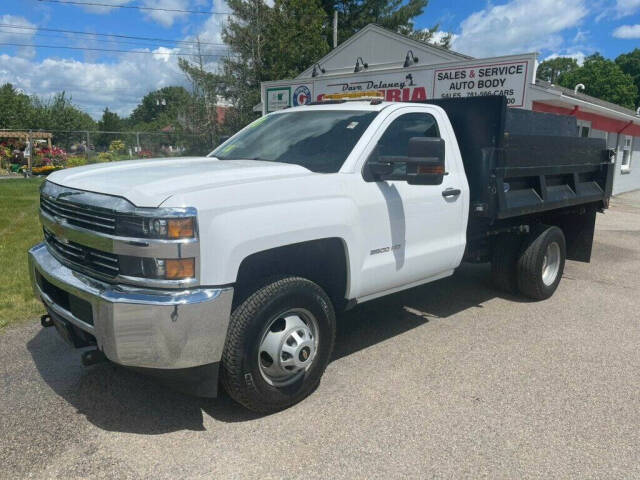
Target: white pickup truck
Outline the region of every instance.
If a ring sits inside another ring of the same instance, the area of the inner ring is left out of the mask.
[[[200,396],[216,396],[219,377],[231,397],[252,410],[268,412],[286,408],[312,393],[332,356],[337,312],[375,298],[452,275],[462,261],[490,262],[496,286],[541,300],[553,294],[562,275],[565,258],[589,261],[596,211],[607,207],[613,170],[602,140],[577,138],[575,119],[507,109],[503,98],[491,97],[418,104],[371,101],[336,101],[281,110],[258,119],[203,158],[173,158],[92,165],[52,173],[42,187],[40,214],[45,241],[29,250],[33,289],[48,310],[41,320],[44,327],[53,326],[75,347],[94,347],[82,354],[85,365],[104,359],[162,377]]]

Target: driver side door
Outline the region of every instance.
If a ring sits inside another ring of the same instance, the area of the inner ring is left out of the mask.
[[[390,115],[382,125],[373,139],[367,161],[375,160],[378,156],[407,157],[410,137],[440,137],[445,139],[445,175],[440,185],[409,185],[403,177],[406,173],[406,165],[395,165],[393,180],[377,180],[364,173],[362,184],[362,198],[368,199],[360,205],[363,232],[370,232],[363,236],[364,247],[359,297],[376,296],[380,293],[407,287],[451,274],[462,258],[466,240],[466,216],[465,205],[466,177],[460,178],[459,165],[452,161],[457,151],[450,143],[455,140],[450,131],[443,132],[437,118],[437,112],[429,112],[427,107],[416,106],[398,110]],[[458,195],[450,195],[452,190],[460,190]]]

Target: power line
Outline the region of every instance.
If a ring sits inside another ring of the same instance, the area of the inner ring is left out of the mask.
[[[143,41],[130,41],[118,38],[117,39],[103,38],[89,38],[82,40],[87,41],[96,42],[109,45],[116,47],[123,45],[130,45],[137,47],[157,48],[161,47],[170,48],[185,48],[194,52],[197,45],[185,44],[172,45],[170,44],[162,44],[157,42],[151,43],[147,43]],[[71,37],[67,34],[31,32],[27,32],[9,31],[0,26],[0,33],[7,33],[13,36],[25,36],[36,41],[36,36],[38,39],[51,38],[56,38],[60,39],[71,40]],[[222,48],[225,44],[211,44],[215,48]]]
[[[154,52],[118,49],[108,49],[84,47],[63,46],[49,45],[32,44],[6,43],[2,42],[0,45],[8,46],[25,47],[44,48],[57,49],[55,48],[64,49],[88,51],[113,52],[126,53],[159,55],[182,56],[191,56],[214,57],[224,56],[227,53],[217,54],[199,54],[191,53],[169,52]]]
[[[116,34],[96,33],[80,31],[48,28],[40,27],[30,27],[12,24],[0,23],[0,27],[14,28],[19,29],[28,30],[45,31],[75,34],[93,36],[98,36],[119,38],[149,41],[168,42],[185,44],[202,45],[225,45],[224,43],[206,42],[167,39],[161,38],[147,37],[133,36],[121,34]]]
[[[120,8],[145,10],[171,12],[184,13],[203,14],[222,15],[235,15],[230,12],[220,12],[196,10],[172,9],[139,6],[121,5],[108,4],[93,2],[84,2],[69,0],[39,0],[37,1],[44,2],[73,5],[88,6],[94,6],[114,8]]]

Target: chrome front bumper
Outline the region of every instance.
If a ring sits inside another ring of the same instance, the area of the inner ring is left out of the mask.
[[[41,243],[29,250],[29,265],[32,285],[36,296],[54,313],[96,338],[97,345],[111,361],[126,366],[159,369],[183,369],[219,362],[221,358],[231,311],[233,288],[195,288],[187,290],[151,290],[107,284],[74,271],[65,266],[50,254],[45,244]],[[62,295],[69,294],[91,304],[92,325],[51,299],[60,293],[56,288],[62,290]],[[50,295],[46,292],[52,285],[56,295]],[[38,281],[39,276],[47,282]]]

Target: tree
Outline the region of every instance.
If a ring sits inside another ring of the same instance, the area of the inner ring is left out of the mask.
[[[419,30],[415,30],[412,25],[406,28],[399,29],[399,33],[403,33],[413,39],[419,41],[426,43],[431,43],[446,49],[450,48],[452,39],[453,37],[451,33],[447,33],[440,38],[436,43],[434,40],[434,36],[439,30],[439,24],[437,24],[432,27]]]
[[[556,83],[561,75],[569,73],[579,68],[576,59],[569,57],[558,57],[546,60],[540,63],[537,70],[537,78],[552,83]]]
[[[636,99],[635,106],[640,107],[640,48],[635,48],[632,52],[619,55],[615,60],[615,62],[625,74],[627,74],[631,76],[638,92]]]
[[[191,100],[190,94],[184,87],[178,86],[169,86],[150,92],[144,96],[140,103],[133,111],[130,116],[130,121],[133,125],[141,123],[155,123],[160,128],[177,122],[179,117],[183,116],[189,107]]]
[[[428,0],[322,0],[321,5],[329,19],[333,18],[334,11],[338,10],[338,42],[342,43],[371,22],[393,31],[410,36],[420,41],[427,42],[431,41],[434,33],[440,29],[438,25],[425,29],[415,30],[413,19],[423,13],[428,4]],[[451,35],[445,35],[441,40],[440,45],[448,48],[451,40]]]
[[[82,111],[73,104],[72,99],[63,91],[46,100],[41,99],[37,97],[32,97],[32,103],[34,110],[33,119],[31,123],[32,128],[37,129],[50,130],[54,132],[53,141],[54,143],[68,150],[72,143],[79,142],[85,138],[84,131],[95,129],[95,123],[91,117],[86,113]]]
[[[329,51],[325,28],[327,17],[318,0],[275,0],[273,7],[269,8],[262,0],[229,0],[228,4],[234,14],[223,32],[223,40],[230,48],[231,54],[222,61],[222,73],[217,77],[218,91],[222,97],[230,100],[234,106],[228,113],[225,119],[225,131],[234,132],[256,118],[257,114],[253,111],[253,107],[260,102],[260,83],[264,81],[294,77]]]
[[[29,96],[15,89],[12,84],[6,83],[0,87],[0,128],[7,129],[23,129],[30,128],[33,115],[33,108]]]
[[[103,112],[102,118],[98,123],[98,130],[105,132],[113,132],[120,131],[122,127],[122,119],[115,113],[110,111],[107,106]],[[107,149],[110,143],[118,137],[118,134],[100,133],[95,140],[95,144],[100,147]]]
[[[206,153],[217,144],[219,136],[217,116],[217,101],[219,86],[219,76],[205,69],[205,53],[203,53],[202,46],[198,38],[197,45],[197,53],[193,62],[183,59],[179,59],[179,66],[188,78],[191,84],[190,100],[184,122],[184,126],[191,135],[189,150],[193,153]]]
[[[329,50],[329,45],[323,30],[327,17],[317,0],[276,0],[273,7],[269,24],[266,33],[266,47],[263,52],[264,75],[271,80],[294,77],[326,54]],[[290,52],[285,56],[282,52]]]
[[[616,63],[603,57],[597,53],[586,58],[582,67],[561,75],[558,79],[558,85],[573,89],[577,84],[581,83],[585,85],[585,93],[592,96],[629,108],[634,108],[638,91],[631,76],[624,73]]]

